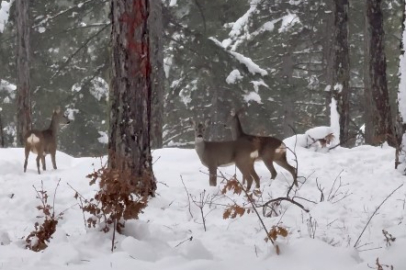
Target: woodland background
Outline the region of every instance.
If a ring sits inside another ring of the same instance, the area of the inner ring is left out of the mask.
[[[242,118],[244,129],[253,134],[266,134],[275,135],[282,139],[295,133],[303,133],[311,127],[330,124],[329,111],[331,92],[328,86],[334,71],[332,63],[333,52],[334,0],[294,1],[271,1],[225,0],[208,1],[164,0],[162,8],[162,39],[164,51],[164,77],[160,84],[163,89],[161,101],[163,108],[163,140],[155,143],[154,148],[163,146],[192,147],[194,140],[189,118],[211,119],[213,124],[210,134],[212,140],[231,139],[231,132],[224,125],[232,108],[244,107],[247,113]],[[34,128],[48,127],[51,113],[56,105],[64,106],[75,120],[59,134],[59,149],[73,156],[97,156],[106,154],[108,123],[110,68],[111,64],[109,2],[105,0],[73,0],[55,1],[39,0],[30,2],[31,38],[31,97]],[[350,134],[355,135],[365,122],[363,116],[369,104],[364,97],[365,75],[368,68],[366,57],[366,1],[351,1],[349,13],[350,80]],[[3,147],[16,146],[16,101],[15,88],[18,72],[16,66],[16,16],[15,5],[10,6],[9,19],[0,35],[0,112],[3,135],[2,141]],[[404,12],[403,1],[389,0],[382,2],[385,34],[384,38],[387,67],[386,73],[391,104],[395,104],[399,84],[398,69]],[[248,70],[246,66],[237,61],[238,57],[247,57],[260,67],[257,71]],[[218,42],[234,53],[234,58],[218,46]]]

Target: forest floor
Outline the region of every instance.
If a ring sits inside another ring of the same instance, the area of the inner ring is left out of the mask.
[[[290,193],[308,212],[287,201],[275,206],[273,216],[267,217],[263,216],[262,207],[257,207],[261,220],[251,211],[235,218],[223,219],[224,211],[235,203],[251,208],[244,194],[238,195],[229,190],[225,195],[221,192],[226,181],[219,180],[218,187],[210,187],[206,168],[202,166],[194,150],[167,148],[154,151],[154,170],[158,183],[157,195],[149,201],[148,206],[138,220],[128,221],[123,234],[115,236],[115,250],[111,252],[112,231],[105,233],[96,228],[86,228],[85,221],[90,215],[82,213],[72,187],[88,200],[93,197],[97,189],[97,185],[89,186],[89,179],[85,176],[101,166],[101,158],[74,158],[61,152],[57,153],[58,170],[50,169],[40,175],[36,173],[35,156],[31,154],[27,173],[23,172],[24,153],[22,148],[0,149],[0,269],[31,269],[44,270],[73,269],[77,270],[104,269],[177,269],[245,270],[250,269],[307,270],[352,270],[391,269],[406,270],[406,208],[406,195],[405,176],[399,171],[394,170],[394,149],[387,146],[379,147],[363,146],[347,149],[338,147],[330,151],[318,151],[297,146],[296,151],[299,167],[299,187],[293,189]],[[34,187],[38,190],[45,189],[49,195],[48,202],[57,214],[63,212],[53,237],[44,251],[34,252],[26,248],[25,238],[33,231],[35,222],[42,223],[43,215],[36,207],[41,204]],[[278,175],[275,180],[270,180],[270,174],[262,162],[256,162],[256,169],[261,178],[261,190],[253,195],[259,206],[271,199],[286,195],[292,180],[288,172],[277,166]],[[279,235],[276,242],[279,247],[279,256],[271,243],[264,241],[266,234],[260,221],[269,229],[279,226],[287,230],[288,236]],[[227,178],[242,177],[233,165],[220,170]],[[290,138],[285,142],[293,148],[294,140]],[[49,155],[46,164],[51,168]]]

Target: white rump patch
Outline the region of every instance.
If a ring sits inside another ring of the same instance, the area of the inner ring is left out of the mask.
[[[40,139],[33,133],[32,135],[27,138],[27,142],[30,144],[35,144],[39,143]]]
[[[286,146],[283,142],[275,151],[275,153],[280,154],[282,154],[286,152]]]
[[[256,151],[250,153],[250,157],[253,158],[258,158],[259,154],[257,149]]]

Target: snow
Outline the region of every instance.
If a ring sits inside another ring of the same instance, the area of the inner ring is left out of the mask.
[[[244,30],[248,35],[248,21],[252,13],[256,11],[257,7],[257,3],[253,4],[251,4],[249,10],[235,22],[234,22],[231,30],[229,34],[230,37],[236,37],[241,36]]]
[[[251,74],[255,74],[257,73],[263,76],[267,75],[268,73],[266,70],[261,68],[249,58],[241,54],[236,52],[230,51],[230,52],[240,63],[245,65],[248,69],[248,70]]]
[[[11,2],[3,1],[1,1],[0,4],[0,32],[1,34],[4,30],[5,24],[7,23],[9,15],[9,11],[13,0],[9,1]]]
[[[287,31],[296,24],[301,22],[298,16],[294,14],[288,13],[288,14],[282,17],[282,24],[279,30],[279,33],[285,32]]]
[[[263,76],[267,75],[269,73],[264,69],[263,69],[258,65],[251,59],[250,58],[243,55],[234,51],[227,51],[236,58],[241,64],[245,65],[250,73],[254,75],[258,73],[259,74]],[[219,41],[213,37],[209,38],[216,44],[220,47],[224,48],[224,44]]]
[[[169,6],[172,7],[177,5],[177,0],[171,0]]]
[[[340,131],[339,116],[337,109],[337,101],[336,101],[333,96],[330,105],[330,125],[337,139],[339,138]],[[339,143],[339,142],[340,141],[336,142]],[[338,133],[338,137],[337,135]]]
[[[108,84],[103,78],[99,77],[96,77],[91,80],[91,87],[89,87],[89,91],[92,96],[99,101],[103,98],[109,99],[108,98],[108,91],[109,87]],[[82,82],[73,84],[71,90],[72,91],[76,92],[80,92],[82,89],[82,85],[83,81],[88,78],[85,78]]]
[[[318,144],[316,147],[316,144],[317,140],[321,139],[325,139],[329,134],[333,134],[334,135],[334,139],[328,144],[327,143],[327,147],[333,147],[339,143],[339,133],[335,133],[333,129],[334,128],[332,128],[328,126],[320,126],[309,129],[305,132],[306,140],[304,145],[302,144],[303,143],[297,144],[303,147],[310,147],[308,146],[319,148]]]
[[[106,132],[102,131],[98,131],[98,132],[100,136],[98,139],[99,142],[103,144],[106,144],[107,146],[108,142],[108,134]]]
[[[0,148],[0,225],[0,264],[2,269],[76,269],[80,270],[103,269],[222,269],[335,270],[370,270],[369,266],[374,266],[377,257],[382,264],[394,265],[394,269],[405,269],[406,233],[404,219],[406,212],[404,205],[406,187],[402,186],[385,202],[367,225],[369,218],[386,197],[405,181],[405,176],[393,169],[395,150],[387,145],[381,147],[361,146],[349,149],[339,147],[325,153],[318,152],[300,147],[298,141],[304,134],[285,139],[288,147],[296,150],[299,167],[299,188],[296,193],[296,200],[310,210],[308,214],[294,205],[284,202],[277,209],[280,215],[268,218],[262,216],[262,208],[257,208],[268,229],[275,225],[283,226],[289,233],[286,238],[279,237],[280,256],[276,254],[271,244],[264,241],[265,234],[256,215],[251,213],[233,220],[223,218],[225,205],[247,201],[243,195],[221,194],[223,183],[214,188],[208,185],[207,167],[202,166],[194,150],[172,148],[160,149],[153,152],[155,175],[158,181],[157,197],[151,199],[140,219],[127,222],[123,235],[116,235],[114,252],[110,252],[112,235],[84,225],[83,214],[68,183],[89,200],[96,193],[96,187],[88,185],[87,174],[100,167],[100,158],[75,158],[57,151],[58,170],[47,170],[40,175],[36,172],[35,155],[30,155],[27,173],[23,173],[23,162],[24,152],[22,148]],[[38,253],[25,249],[24,239],[33,230],[35,222],[42,220],[36,206],[40,204],[33,187],[41,188],[41,180],[57,213],[64,212],[48,248]],[[270,180],[270,173],[261,161],[254,164],[261,179],[262,196],[257,198],[259,204],[285,194],[292,181],[290,174],[277,166],[278,175],[275,180]],[[197,205],[203,193],[208,202],[203,207],[207,231],[203,227],[200,209]],[[387,245],[382,232],[383,228],[396,237],[396,241]],[[234,166],[220,168],[227,177],[231,177],[236,171]],[[53,197],[59,178],[61,182],[53,203]],[[357,248],[353,246],[366,226]],[[293,155],[289,152],[290,163],[294,164]],[[321,194],[319,189],[323,190],[324,201],[320,201]],[[51,163],[47,155],[48,169]],[[242,178],[237,169],[237,178]]]
[[[258,104],[262,104],[261,98],[259,94],[256,92],[250,91],[252,92],[248,92],[248,93],[243,95],[244,101],[248,103],[250,101],[254,101],[258,103]]]
[[[235,84],[237,81],[242,79],[244,77],[242,77],[240,72],[238,71],[240,70],[235,69],[227,76],[226,80],[227,84]]]

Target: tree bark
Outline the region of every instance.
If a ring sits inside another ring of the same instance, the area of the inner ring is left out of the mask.
[[[391,145],[395,145],[389,99],[386,74],[386,58],[384,50],[384,32],[383,25],[382,0],[369,0],[367,3],[367,10],[368,24],[370,36],[370,42],[369,46],[370,54],[369,71],[371,84],[372,102],[372,141],[366,141],[373,145],[378,145],[386,141]]]
[[[129,181],[133,185],[140,188],[142,193],[147,192],[152,195],[156,189],[156,182],[153,172],[150,142],[151,136],[151,112],[152,92],[151,81],[152,75],[150,49],[150,43],[148,23],[149,13],[149,0],[111,0],[111,9],[112,31],[111,33],[112,47],[112,88],[110,92],[111,104],[109,150],[109,168],[125,171],[129,169],[136,178],[122,181]]]
[[[340,135],[340,141],[342,145],[349,145],[349,91],[350,93],[349,84],[350,76],[349,72],[350,68],[349,63],[349,50],[348,37],[349,33],[348,22],[348,15],[349,5],[348,0],[335,0],[335,44],[334,61],[333,86],[333,96],[337,102],[337,111],[339,115]]]
[[[2,121],[1,114],[0,115],[0,146],[4,148],[5,146],[4,137],[4,133]]]
[[[395,168],[396,170],[400,164],[406,174],[406,121],[405,123],[406,115],[406,104],[405,106],[406,89],[404,88],[406,81],[406,76],[405,71],[406,65],[404,41],[406,40],[405,26],[406,14],[406,1],[404,0],[402,2],[403,17],[402,18],[402,38],[400,44],[400,61],[399,70],[400,78],[398,95],[397,100],[397,109],[398,109],[396,121],[394,124],[394,134],[396,138]]]
[[[365,125],[364,138],[366,144],[372,144],[373,133],[372,110],[372,101],[371,82],[369,69],[371,56],[370,53],[370,39],[371,39],[370,35],[368,17],[368,8],[365,3],[365,15],[364,38],[364,102],[365,110],[363,118]]]
[[[22,146],[24,143],[24,137],[25,135],[31,127],[31,114],[30,91],[30,28],[31,26],[29,16],[29,1],[23,0],[16,0],[17,22],[17,143]]]
[[[163,107],[164,85],[165,76],[164,72],[163,41],[162,5],[162,1],[149,0],[150,6],[150,14],[148,23],[150,31],[151,65],[152,70],[151,73],[152,103],[152,115],[151,132],[152,148],[161,148],[163,144],[162,125],[163,127]]]

